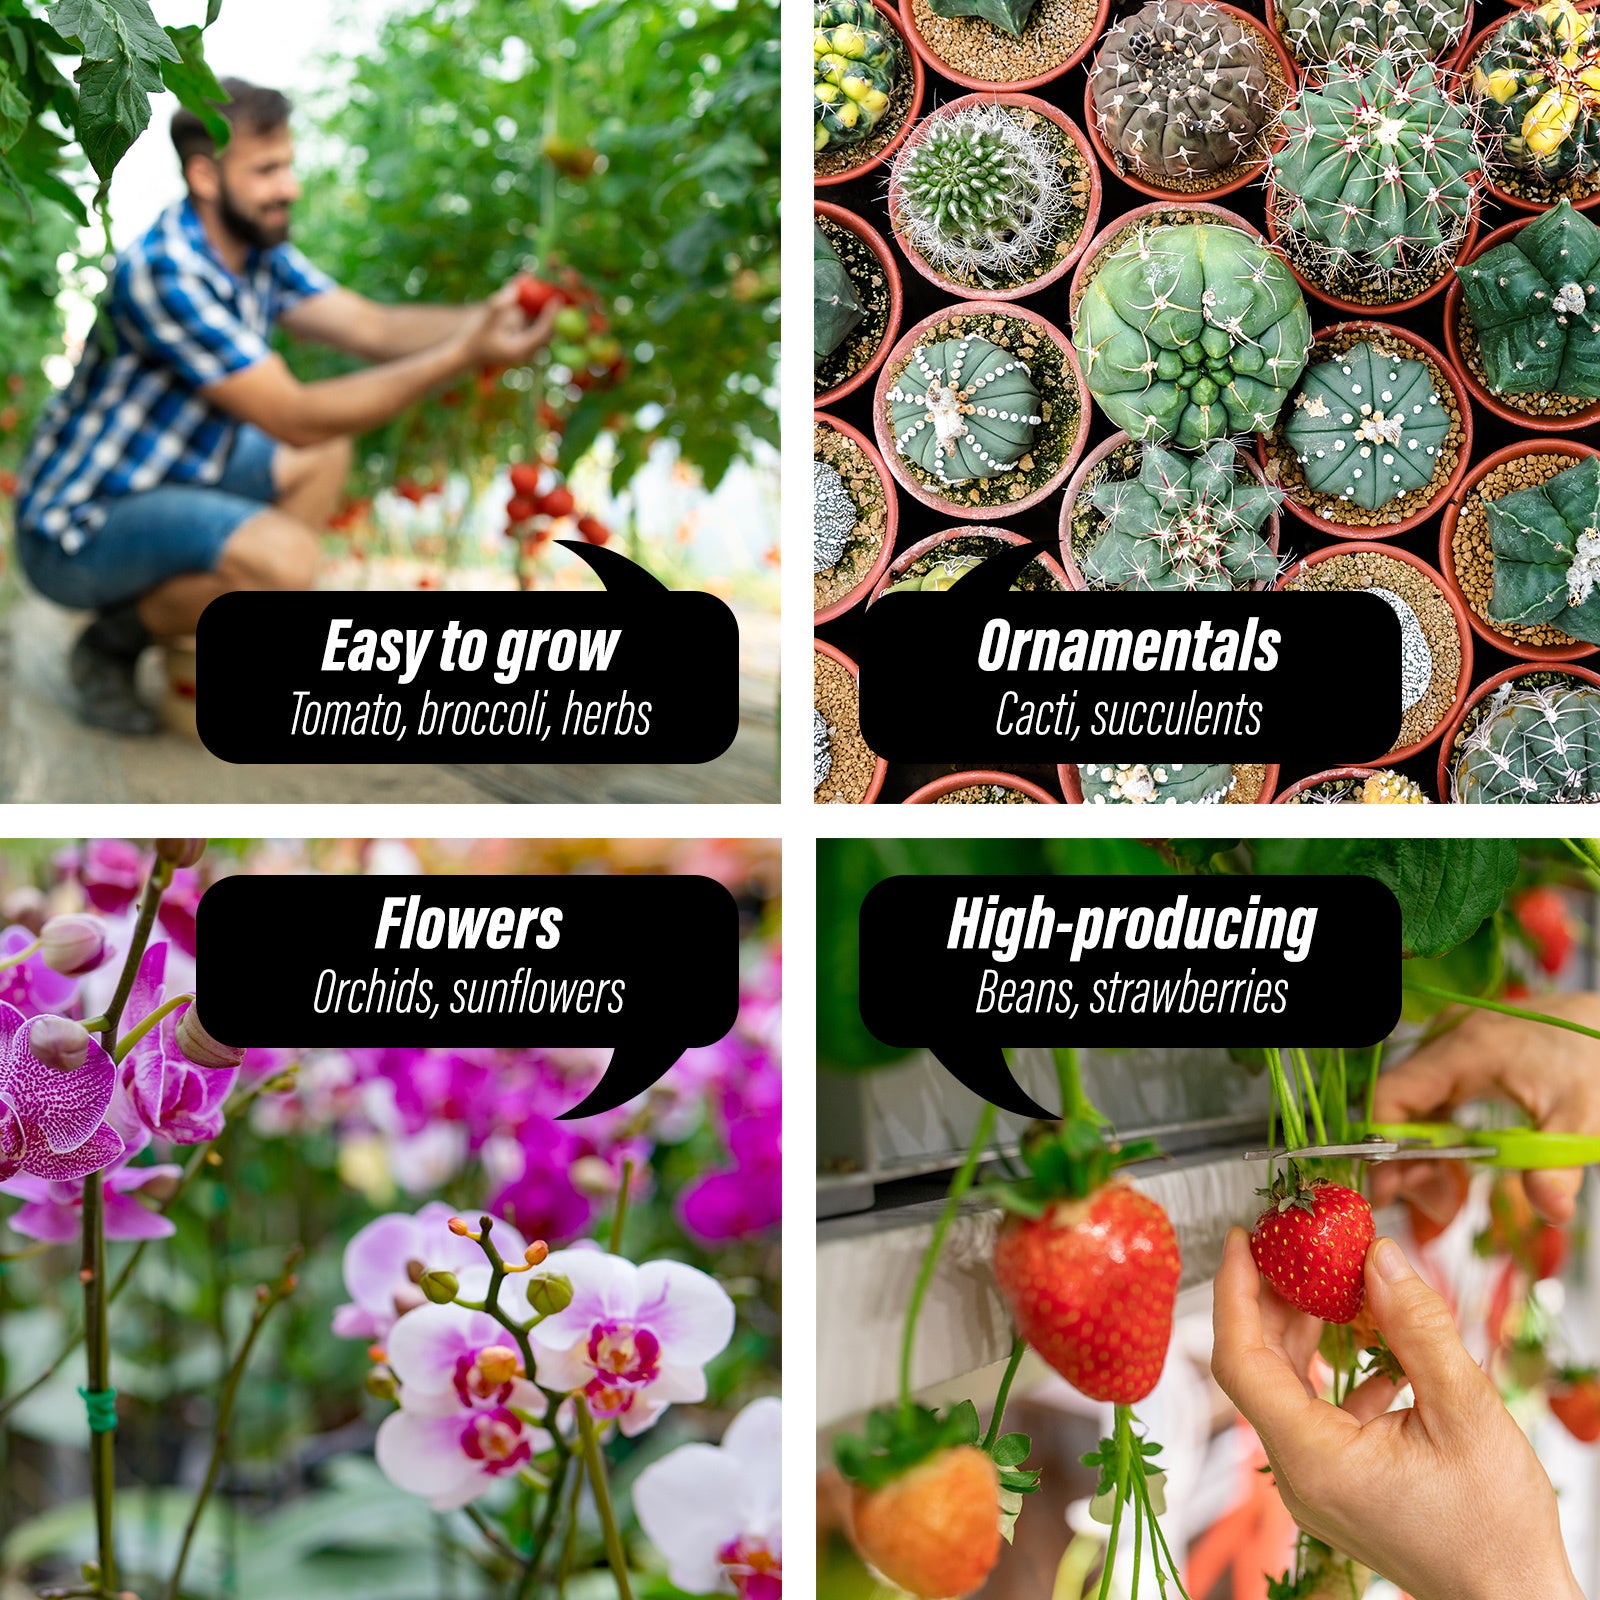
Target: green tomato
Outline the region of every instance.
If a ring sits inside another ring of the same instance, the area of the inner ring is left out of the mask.
[[[573,341],[581,340],[587,335],[589,327],[589,317],[587,312],[578,307],[569,305],[561,308],[554,321],[554,330],[560,338]]]

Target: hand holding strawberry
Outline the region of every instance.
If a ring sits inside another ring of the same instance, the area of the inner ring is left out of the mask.
[[[1354,1321],[1365,1299],[1363,1264],[1375,1233],[1371,1207],[1363,1197],[1347,1187],[1322,1180],[1302,1183],[1291,1163],[1289,1177],[1281,1177],[1265,1192],[1271,1202],[1258,1218],[1251,1239],[1252,1254],[1259,1271],[1289,1304],[1326,1322],[1345,1324]]]

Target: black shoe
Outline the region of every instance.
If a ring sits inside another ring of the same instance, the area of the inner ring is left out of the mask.
[[[78,693],[80,718],[88,725],[123,734],[146,736],[155,734],[159,729],[159,717],[137,697],[136,669],[140,653],[153,639],[139,620],[135,605],[129,604],[103,614],[80,635],[70,654],[70,676]]]

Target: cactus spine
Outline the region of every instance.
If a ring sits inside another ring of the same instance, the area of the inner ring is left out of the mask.
[[[1573,804],[1600,801],[1600,689],[1570,678],[1536,687],[1521,687],[1515,679],[1494,692],[1486,711],[1463,742],[1452,767],[1452,797],[1463,803],[1506,804]]]
[[[1398,60],[1420,63],[1441,58],[1459,41],[1465,29],[1467,0],[1279,0],[1279,30],[1290,51],[1303,67],[1328,66],[1353,50],[1371,54],[1387,50]]]
[[[1025,362],[983,338],[965,337],[916,348],[900,379],[887,394],[897,447],[902,457],[947,486],[994,477],[1013,470],[1034,439],[1036,429],[1042,422],[1038,394]]]
[[[896,39],[870,0],[817,0],[814,10],[814,149],[816,153],[846,148],[868,138],[888,108],[899,69]]]

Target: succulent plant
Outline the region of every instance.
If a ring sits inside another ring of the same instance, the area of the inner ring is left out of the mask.
[[[948,18],[978,17],[1014,37],[1021,35],[1034,9],[1036,0],[929,0],[930,8],[935,15]]]
[[[842,260],[819,223],[814,225],[814,360],[820,362],[832,353],[863,319],[865,312]]]
[[[900,66],[893,31],[869,0],[817,0],[814,9],[814,150],[818,153],[856,145],[870,134],[888,108]]]
[[[1490,390],[1498,394],[1550,393],[1581,398],[1600,398],[1600,289],[1596,282],[1600,261],[1600,230],[1565,199],[1521,228],[1514,237],[1456,270]]]
[[[1513,11],[1480,53],[1470,81],[1491,143],[1491,165],[1506,167],[1545,186],[1568,178],[1590,178],[1600,171],[1600,36],[1593,17],[1567,0],[1555,0],[1538,8]]]
[[[1528,625],[1547,623],[1584,642],[1600,644],[1600,501],[1600,459],[1586,457],[1548,479],[1485,504],[1493,561],[1493,590],[1487,614],[1495,622]]]
[[[1286,803],[1312,805],[1353,804],[1431,804],[1419,783],[1391,769],[1381,769],[1370,773],[1364,778],[1331,778],[1288,798]]]
[[[1489,704],[1456,755],[1452,770],[1452,794],[1461,803],[1510,804],[1570,804],[1600,801],[1600,689],[1578,680],[1565,680],[1534,687],[1521,687],[1514,679],[1492,694]]]
[[[1334,358],[1309,367],[1283,428],[1310,489],[1374,511],[1431,482],[1452,422],[1427,363],[1382,352],[1364,340]]]
[[[1137,478],[1097,486],[1092,501],[1105,518],[1105,527],[1079,564],[1090,586],[1114,589],[1189,590],[1234,590],[1272,578],[1278,565],[1260,531],[1284,496],[1238,471],[1234,444],[1222,440],[1193,460],[1152,445],[1144,449]]]
[[[1325,87],[1302,90],[1282,117],[1287,144],[1272,156],[1277,207],[1281,224],[1336,263],[1353,262],[1382,271],[1424,267],[1441,253],[1454,253],[1467,232],[1475,202],[1472,175],[1480,169],[1473,117],[1447,95],[1431,64],[1410,67],[1389,51],[1368,59],[1354,51],[1328,73]]]
[[[842,477],[834,467],[824,461],[814,461],[814,573],[821,573],[834,567],[842,556],[858,519],[858,508],[845,487]]]
[[[1243,160],[1273,115],[1264,50],[1259,32],[1202,0],[1152,0],[1109,31],[1090,72],[1095,113],[1107,145],[1120,157],[1159,176],[1177,180],[1210,177]]]
[[[1132,764],[1079,763],[1079,770],[1084,802],[1091,804],[1169,804],[1186,803],[1210,805],[1222,803],[1236,782],[1232,765],[1168,763]]]
[[[1041,422],[1039,396],[1026,363],[986,339],[967,337],[918,347],[888,397],[897,450],[906,459],[947,486],[992,477],[1013,470],[1030,445]]]
[[[1054,249],[1069,204],[1058,155],[1048,140],[1014,112],[999,104],[985,104],[927,121],[895,161],[893,180],[897,190],[896,221],[912,249],[943,275],[989,286],[1007,286],[1022,280]]]
[[[822,785],[830,776],[832,769],[832,749],[828,726],[822,712],[814,707],[813,742],[813,770],[814,790]]]
[[[1312,333],[1303,295],[1286,264],[1247,233],[1224,224],[1143,225],[1105,258],[1080,301],[1073,336],[1088,387],[1111,421],[1136,439],[1199,448],[1230,435],[1270,430],[1305,365]]]
[[[1466,26],[1467,0],[1279,0],[1279,31],[1295,58],[1305,67],[1333,64],[1352,49],[1371,53],[1387,50],[1398,59],[1416,61],[1439,60],[1460,38]]]

